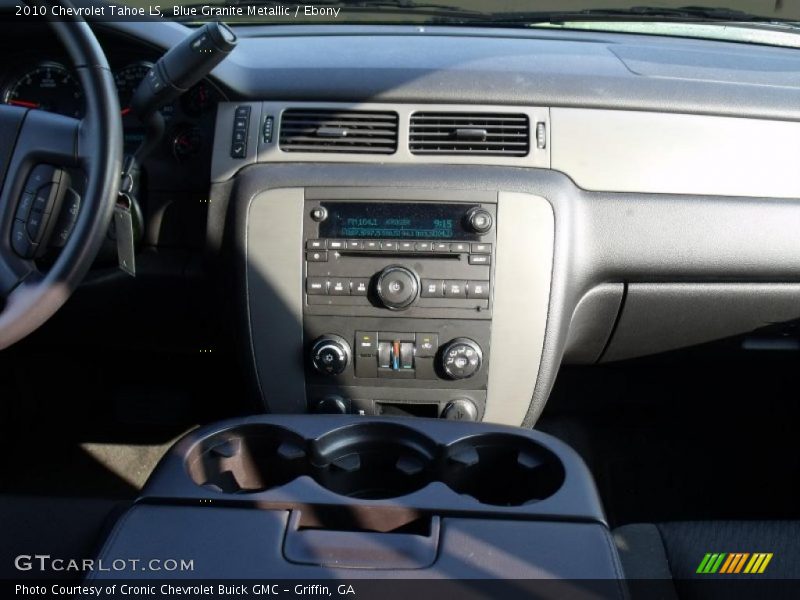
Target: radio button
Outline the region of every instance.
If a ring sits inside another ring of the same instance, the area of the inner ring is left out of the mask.
[[[427,252],[431,251],[433,248],[433,246],[431,242],[416,242],[415,247],[416,251],[420,251]]]
[[[489,299],[489,281],[468,281],[467,294],[470,299]]]
[[[434,250],[437,252],[450,252],[450,244],[448,243],[443,243],[439,242],[434,244]]]
[[[436,297],[443,297],[443,280],[426,279],[422,279],[421,284],[421,297],[427,298]]]
[[[403,242],[399,242],[398,246],[400,251],[407,252],[411,252],[415,250],[415,246],[414,242],[406,241],[401,241]]]
[[[469,264],[474,265],[487,265],[491,264],[491,256],[487,254],[469,255]]]
[[[356,296],[367,296],[368,292],[369,284],[369,278],[355,278],[351,280],[351,295]]]
[[[372,240],[369,240],[364,242],[364,249],[372,251],[376,250],[380,250],[380,242]]]
[[[452,243],[450,246],[450,253],[456,253],[469,252],[470,248],[468,243]]]
[[[444,296],[454,298],[466,298],[466,282],[461,280],[446,280],[444,283]]]
[[[309,262],[328,262],[328,251],[311,251],[306,253],[306,260]]]
[[[381,250],[386,251],[397,251],[398,249],[398,243],[395,241],[385,241],[381,242]]]
[[[350,295],[350,281],[347,279],[332,279],[329,285],[328,294],[332,296],[346,296]]]
[[[307,240],[306,244],[306,248],[310,250],[326,250],[326,240],[318,239],[313,240]]]
[[[471,246],[471,252],[475,254],[491,254],[492,249],[492,245],[488,243],[472,243]]]
[[[348,240],[345,247],[349,250],[361,250],[364,248],[364,244],[362,240]]]
[[[327,248],[330,250],[341,250],[345,248],[345,240],[327,240]]]
[[[306,291],[308,295],[326,295],[328,288],[328,281],[326,278],[318,277],[308,277],[306,281]]]

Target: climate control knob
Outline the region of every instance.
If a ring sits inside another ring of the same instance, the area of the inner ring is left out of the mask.
[[[351,359],[351,350],[349,345],[346,340],[337,335],[329,334],[318,338],[314,343],[311,350],[311,361],[315,369],[319,372],[325,375],[336,375],[340,374],[345,370]]]
[[[444,409],[441,416],[445,419],[450,420],[470,421],[471,422],[477,421],[478,417],[478,410],[475,404],[471,399],[465,398],[458,398],[448,403]]]
[[[411,305],[417,298],[419,291],[419,283],[417,275],[406,267],[394,265],[386,267],[378,276],[376,287],[377,296],[386,307],[393,310],[402,310]]]
[[[456,338],[447,344],[443,349],[441,356],[441,367],[444,373],[451,379],[465,379],[473,376],[480,370],[482,362],[482,352],[480,346],[474,341],[468,338]]]

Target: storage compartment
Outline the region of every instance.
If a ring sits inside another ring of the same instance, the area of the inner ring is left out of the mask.
[[[457,442],[446,449],[442,480],[452,489],[460,494],[467,494],[484,504],[500,506],[516,506],[540,501],[555,494],[562,485],[565,477],[563,466],[557,456],[531,440],[521,436],[499,433],[474,436]]]
[[[354,425],[336,430],[323,436],[313,444],[312,458],[314,478],[323,487],[346,497],[368,499],[384,499],[406,495],[427,485],[432,480],[436,445],[431,439],[410,428],[390,423],[373,422]]]
[[[283,428],[264,424],[254,424],[234,427],[206,438],[194,445],[186,459],[187,470],[195,483],[208,489],[229,493],[262,491],[283,485],[307,471],[306,442],[302,437]]]

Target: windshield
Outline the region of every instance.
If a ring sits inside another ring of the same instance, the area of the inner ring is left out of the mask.
[[[257,21],[267,23],[354,23],[369,22],[446,24],[450,22],[480,21],[504,23],[511,19],[523,27],[527,18],[534,25],[538,19],[547,20],[551,15],[556,21],[571,17],[578,20],[601,17],[610,20],[627,20],[631,18],[676,20],[733,21],[740,19],[751,22],[800,21],[800,3],[793,0],[732,0],[692,3],[685,0],[662,0],[658,2],[607,0],[437,0],[430,2],[423,0],[321,0],[306,4],[297,4],[267,0],[208,0],[204,3],[193,0],[175,0],[159,5],[163,18],[195,17],[201,20],[215,17]],[[155,4],[146,0],[127,0],[122,3],[130,7],[153,8]]]
[[[313,3],[296,4],[267,0],[170,0],[158,6],[149,0],[122,0],[112,17],[126,16],[119,10],[139,10],[140,17],[179,20],[190,24],[211,20],[223,20],[235,25],[259,24],[290,25],[371,24],[433,26],[457,25],[479,27],[587,29],[727,39],[748,42],[800,46],[800,2],[793,0],[726,0],[692,4],[682,0],[662,0],[658,2],[607,0],[358,0],[319,0]],[[83,0],[84,3],[95,4],[109,0]]]

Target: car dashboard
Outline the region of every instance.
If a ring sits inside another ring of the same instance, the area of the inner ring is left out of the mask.
[[[262,408],[274,412],[334,412],[444,416],[530,425],[538,419],[562,363],[590,364],[632,358],[743,333],[796,318],[798,225],[800,88],[792,76],[800,64],[794,49],[630,34],[399,26],[238,26],[239,46],[210,76],[163,110],[169,131],[146,165],[144,245],[154,248],[187,247],[224,290],[254,394]],[[120,91],[127,152],[134,150],[143,133],[125,104],[160,49],[182,40],[189,29],[177,23],[97,24]],[[18,53],[2,73],[2,101],[80,114],[80,92],[55,48]]]
[[[79,289],[48,323],[3,356],[22,402],[8,404],[23,415],[10,445],[33,451],[9,455],[6,482],[47,495],[120,488],[133,500],[100,545],[99,558],[190,556],[197,571],[159,571],[158,578],[206,581],[422,579],[464,586],[463,580],[501,580],[512,597],[541,593],[548,578],[567,582],[550,596],[640,597],[620,579],[650,579],[676,589],[714,574],[729,549],[726,578],[748,556],[771,563],[766,582],[797,575],[791,541],[796,510],[796,355],[800,342],[800,55],[796,48],[582,29],[393,25],[252,25],[233,25],[237,46],[199,83],[162,109],[166,134],[142,165],[135,279],[119,269],[112,236]],[[64,53],[47,41],[25,51],[32,27],[4,31],[7,61],[0,68],[0,102],[80,116],[84,108]],[[147,134],[129,110],[131,92],[161,54],[202,32],[178,22],[92,23],[115,75],[129,156]],[[126,569],[82,574],[88,583],[147,583],[154,575],[126,563]],[[745,449],[734,462],[714,455],[744,441]],[[35,503],[19,502],[56,533]],[[423,597],[453,592],[430,585]]]

